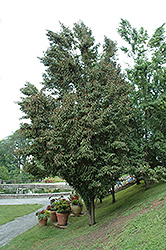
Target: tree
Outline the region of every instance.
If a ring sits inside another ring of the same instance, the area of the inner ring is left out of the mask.
[[[84,201],[89,215],[89,225],[95,224],[95,211],[94,200],[95,196],[100,196],[102,190],[107,190],[120,175],[127,162],[126,156],[127,146],[125,142],[125,138],[130,128],[129,121],[132,111],[128,97],[130,91],[129,86],[121,72],[120,66],[116,63],[116,44],[105,36],[102,54],[99,54],[98,49],[99,45],[95,45],[95,40],[90,29],[82,22],[74,24],[73,31],[61,23],[61,31],[57,33],[48,30],[47,35],[51,45],[40,60],[46,67],[46,72],[43,76],[43,90],[33,93],[34,85],[27,85],[22,90],[25,96],[19,104],[26,115],[31,120],[31,124],[22,124],[22,133],[28,137],[33,139],[33,143],[19,152],[21,154],[32,156],[39,160],[47,174],[57,175],[57,173],[63,178],[80,194]]]
[[[9,174],[7,169],[3,166],[1,166],[0,169],[0,179],[5,180],[5,181],[9,179]]]
[[[14,175],[15,171],[16,172],[19,174],[22,170],[25,163],[25,157],[20,156],[15,154],[15,152],[19,147],[23,148],[24,147],[30,143],[30,140],[28,140],[25,138],[19,136],[19,130],[17,130],[11,135],[0,141],[0,166],[4,167],[7,169],[10,179],[13,179]]]
[[[14,152],[19,146],[23,147],[23,142],[22,138],[19,137],[19,131],[15,131],[15,133],[11,135],[0,141],[0,164],[1,166],[5,166],[9,172],[10,172],[16,169],[16,168],[20,169],[22,164],[23,164],[23,160],[22,160],[18,158],[14,155]]]
[[[135,115],[132,124],[134,129],[133,138],[134,138],[132,148],[135,150],[129,151],[132,153],[131,158],[134,158],[133,168],[139,175],[143,165],[147,166],[141,171],[148,174],[153,169],[160,165],[164,172],[166,160],[166,106],[166,69],[165,65],[166,61],[166,48],[164,24],[155,30],[154,34],[150,37],[144,28],[137,29],[132,27],[130,23],[122,18],[118,31],[121,36],[127,44],[121,48],[127,55],[129,57],[133,59],[133,65],[128,67],[126,70],[128,79],[133,88],[133,92],[130,99]],[[140,161],[141,158],[142,164]]]

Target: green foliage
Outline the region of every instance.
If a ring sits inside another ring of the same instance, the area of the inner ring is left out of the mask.
[[[9,176],[9,178],[6,178],[11,180],[9,181],[13,181],[17,179],[21,180],[24,179],[29,179],[32,177],[24,172],[22,169],[22,174],[20,175],[21,168],[24,166],[25,162],[25,157],[23,156],[16,155],[15,152],[18,148],[22,148],[27,146],[30,142],[31,141],[22,136],[20,136],[19,131],[15,131],[15,133],[0,141],[0,164],[1,168],[3,166],[7,169]]]
[[[137,29],[132,27],[130,23],[122,18],[118,31],[121,37],[127,42],[127,46],[121,49],[127,54],[127,56],[133,58],[133,66],[129,66],[126,70],[128,79],[133,88],[133,92],[130,96],[130,101],[132,105],[134,116],[131,121],[131,125],[133,128],[132,136],[130,140],[130,160],[132,167],[132,171],[136,176],[140,176],[141,167],[144,165],[148,166],[153,169],[158,166],[165,168],[166,160],[166,116],[166,86],[165,82],[166,76],[166,69],[165,65],[166,61],[166,45],[164,24],[158,28],[150,38],[147,32],[144,28]]]
[[[45,220],[49,218],[47,217],[50,217],[50,211],[46,210],[42,210],[37,212],[36,211],[36,215],[40,221],[43,219]]]
[[[10,181],[18,183],[27,183],[31,181],[32,179],[33,181],[33,176],[27,172],[23,169],[23,170],[16,169],[16,170],[12,172],[12,178],[10,178]]]
[[[83,206],[83,203],[81,198],[77,193],[73,192],[72,191],[72,195],[71,193],[69,199],[70,200],[70,204],[73,205]]]
[[[3,166],[1,167],[0,168],[0,179],[4,180],[8,180],[9,178],[9,174],[7,169]]]
[[[58,213],[65,213],[63,214],[71,212],[70,211],[70,202],[67,200],[63,198],[60,198],[58,199],[54,202],[53,203],[54,208],[55,206],[55,211]]]
[[[43,88],[40,92],[35,90],[33,86],[28,84],[20,91],[25,95],[19,104],[26,115],[30,119],[31,123],[22,125],[21,132],[30,139],[33,138],[32,144],[18,151],[18,155],[31,156],[35,157],[28,162],[35,173],[37,159],[44,168],[40,170],[47,176],[54,176],[58,174],[70,184],[81,196],[84,200],[88,210],[91,201],[93,205],[94,196],[102,193],[109,189],[111,184],[115,182],[121,174],[127,162],[126,154],[128,149],[125,138],[130,130],[129,121],[132,115],[132,111],[128,96],[130,92],[129,86],[121,72],[120,66],[116,63],[116,43],[106,37],[103,46],[103,51],[100,55],[98,51],[99,44],[95,44],[95,40],[90,29],[83,22],[75,23],[72,31],[61,23],[61,30],[58,34],[48,30],[47,35],[51,45],[40,60],[46,67],[46,72],[43,76]]]
[[[48,205],[46,209],[47,210],[52,211],[56,211],[56,207],[53,205]]]

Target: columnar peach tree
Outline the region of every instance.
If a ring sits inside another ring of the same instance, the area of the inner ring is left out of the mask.
[[[116,182],[125,167],[127,163],[127,138],[130,131],[129,120],[131,119],[132,111],[128,97],[130,90],[128,83],[126,82],[119,66],[116,61],[116,43],[105,37],[102,52],[98,52],[99,44],[96,45],[92,32],[83,22],[75,23],[72,30],[62,24],[59,32],[55,33],[51,31],[47,31],[47,35],[50,43],[49,47],[40,60],[46,66],[46,70],[43,76],[43,88],[39,92],[32,84],[27,83],[21,91],[24,95],[19,103],[21,109],[30,121],[29,123],[23,123],[21,127],[21,132],[28,137],[33,138],[33,143],[27,147],[20,150],[18,154],[22,154],[35,157],[28,164],[34,164],[30,169],[35,167],[35,160],[39,161],[43,167],[43,171],[50,175],[59,175],[65,179],[82,197],[85,203],[89,217],[89,225],[95,224],[95,209],[94,200],[95,196],[99,196],[103,190],[107,190],[112,184]]]

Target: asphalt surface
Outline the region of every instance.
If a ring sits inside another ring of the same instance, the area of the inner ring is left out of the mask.
[[[38,220],[35,214],[37,213],[35,212],[31,213],[22,217],[19,217],[14,220],[0,226],[0,247],[6,244],[12,239],[18,235],[24,232],[32,227],[38,223]],[[30,199],[26,198],[27,199],[0,199],[0,205],[8,205],[27,204],[43,204],[43,208],[41,209],[45,209],[46,207],[50,202],[48,198],[34,198]]]

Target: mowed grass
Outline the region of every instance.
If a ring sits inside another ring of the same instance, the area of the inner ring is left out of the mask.
[[[96,204],[96,225],[89,227],[88,224],[88,215],[81,217],[70,217],[69,219],[70,225],[65,229],[58,229],[49,222],[47,227],[40,227],[37,225],[12,240],[0,249],[17,249],[21,250],[26,249],[32,250],[47,249],[52,250],[58,249],[62,250],[75,249],[83,250],[88,249],[108,249],[106,250],[117,249],[129,250],[133,249],[146,250],[162,250],[166,249],[166,183],[153,184],[149,190],[145,190],[144,183],[139,184],[141,185],[135,185],[117,193],[116,196],[116,203],[112,204],[112,197],[109,196],[104,199],[101,205],[98,201]]]
[[[15,219],[16,217],[20,217],[33,212],[44,206],[41,204],[25,204],[23,205],[0,205],[0,225],[4,224]]]

